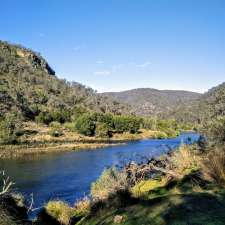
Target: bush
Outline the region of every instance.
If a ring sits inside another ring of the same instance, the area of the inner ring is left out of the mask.
[[[53,128],[58,128],[58,130],[61,126],[61,124],[59,122],[55,121],[52,122],[48,125]]]
[[[64,128],[65,128],[70,131],[75,132],[76,130],[76,123],[74,122],[67,122],[65,123],[64,124]]]
[[[142,120],[142,128],[152,130],[156,130],[157,126],[157,120],[153,118],[146,118]]]
[[[177,131],[171,128],[167,128],[164,132],[166,133],[167,137],[168,138],[172,138],[176,137],[180,134],[179,131]]]
[[[94,199],[101,200],[107,199],[110,195],[117,192],[117,191],[129,189],[128,188],[127,174],[125,172],[121,172],[119,171],[114,167],[109,169],[104,170],[102,174],[98,180],[91,185],[91,194]]]
[[[51,123],[53,121],[53,117],[52,116],[49,112],[45,111],[41,111],[43,112],[40,112],[38,116],[35,117],[35,119],[38,123],[42,123],[47,125]]]
[[[140,128],[141,120],[140,118],[133,116],[115,116],[113,117],[114,127],[116,132],[125,132],[127,131],[131,133],[137,133]]]
[[[169,158],[168,156],[167,170],[172,172],[170,173],[176,178],[182,178],[186,175],[190,174],[190,173],[198,171],[200,168],[199,163],[198,163],[200,159],[196,153],[193,148],[189,147],[190,146],[182,145],[178,150],[174,151],[172,155]]]
[[[81,134],[88,136],[93,136],[95,133],[95,127],[96,129],[95,123],[92,118],[90,114],[85,114],[81,116],[75,121],[75,127],[77,131]]]
[[[113,119],[113,115],[111,114],[95,113],[94,112],[93,117],[94,117],[96,122],[102,123],[106,124],[109,129],[113,129],[114,128]]]
[[[65,110],[53,110],[55,111],[51,112],[51,116],[53,120],[58,122],[62,124],[63,123],[70,121],[70,112]]]
[[[95,133],[96,137],[107,138],[111,137],[112,135],[110,131],[108,126],[107,125],[107,124],[102,123],[98,123],[97,122],[96,127]]]
[[[17,136],[19,132],[21,125],[20,121],[16,116],[15,114],[7,113],[4,118],[1,118],[0,123],[0,143],[5,144],[15,144],[17,141]]]
[[[49,201],[45,207],[46,213],[50,216],[56,220],[61,224],[65,225],[69,225],[72,218],[75,214],[75,210],[67,205],[67,204],[61,201]]]
[[[38,116],[35,117],[35,119],[38,123],[42,123],[48,125],[53,121],[56,121],[60,123],[63,123],[70,120],[70,113],[68,111],[62,110],[57,110],[50,112],[48,111],[44,111],[40,112]]]

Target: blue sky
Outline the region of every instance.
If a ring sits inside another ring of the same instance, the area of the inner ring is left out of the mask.
[[[161,89],[182,89],[203,92],[213,86],[225,81],[225,0],[40,0],[36,1],[26,0],[1,0],[0,27],[0,39],[15,43],[19,43],[41,53],[55,70],[58,77],[80,82],[99,91],[116,91],[142,87],[149,87]]]

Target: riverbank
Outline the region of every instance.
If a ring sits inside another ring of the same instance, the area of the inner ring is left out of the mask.
[[[195,224],[214,225],[221,225],[225,223],[224,209],[225,205],[224,173],[217,173],[220,169],[224,171],[224,155],[219,152],[214,152],[214,154],[200,152],[197,145],[191,147],[183,146],[177,151],[170,154],[166,155],[161,159],[155,160],[151,160],[146,164],[130,164],[125,170],[119,171],[114,168],[106,170],[96,182],[92,185],[91,192],[92,200],[85,199],[79,202],[73,207],[68,206],[67,204],[59,201],[51,201],[45,207],[42,213],[65,225],[73,224],[82,225],[113,224],[130,225],[134,224],[153,225]],[[72,223],[69,221],[77,221]],[[217,164],[210,163],[217,162]]]
[[[224,185],[225,180],[222,173],[215,174],[219,168],[224,169],[224,157],[221,152],[207,153],[200,151],[197,145],[191,146],[182,146],[179,150],[159,158],[149,160],[149,162],[140,164],[131,163],[121,171],[114,168],[105,170],[98,180],[92,184],[91,191],[92,199],[85,198],[76,203],[75,206],[70,206],[65,202],[58,200],[53,200],[46,203],[36,220],[30,223],[34,225],[62,224],[63,225],[90,225],[107,224],[134,225],[138,224],[149,225],[201,224],[208,225],[221,225],[225,223],[224,209],[225,205],[225,192]],[[210,161],[217,162],[216,166]]]
[[[5,145],[0,145],[0,158],[17,158],[26,156],[67,151],[75,151],[87,149],[95,149],[118,145],[122,145],[130,141],[135,141],[145,139],[154,139],[171,138],[175,136],[170,136],[164,132],[160,131],[155,131],[143,129],[140,129],[138,133],[132,134],[128,132],[120,133],[115,133],[109,138],[102,138],[93,136],[91,137],[82,135],[77,133],[77,132],[66,129],[60,129],[61,135],[59,136],[52,136],[50,132],[51,128],[47,126],[42,126],[38,124],[29,122],[24,125],[23,131],[23,135],[20,136],[17,144]]]

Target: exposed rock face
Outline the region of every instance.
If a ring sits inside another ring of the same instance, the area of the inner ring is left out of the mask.
[[[46,61],[41,55],[30,50],[18,45],[13,45],[9,44],[6,42],[0,41],[0,49],[1,55],[4,55],[4,59],[2,56],[0,59],[0,63],[3,64],[3,62],[6,66],[8,61],[8,63],[12,62],[9,60],[14,58],[12,57],[16,57],[18,61],[19,65],[21,65],[21,69],[22,69],[22,65],[25,66],[30,66],[36,69],[41,69],[47,73],[51,75],[55,75],[55,72],[49,65]]]

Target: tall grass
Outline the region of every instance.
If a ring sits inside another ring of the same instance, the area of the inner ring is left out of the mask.
[[[69,225],[73,216],[74,216],[75,212],[75,210],[69,206],[69,205],[62,201],[49,201],[45,207],[45,211],[46,209],[47,214],[53,218],[61,224],[64,225]]]
[[[92,184],[91,189],[91,194],[93,198],[97,200],[99,199],[104,200],[102,199],[107,199],[110,195],[118,191],[122,190],[126,190],[128,187],[127,175],[125,172],[119,171],[114,167],[113,168],[107,169],[103,172],[99,179],[94,183]]]
[[[201,164],[202,173],[204,178],[205,179],[211,182],[215,182],[216,183],[223,186],[225,185],[225,149],[223,148],[219,149],[219,148],[216,149],[210,152],[202,159]]]

